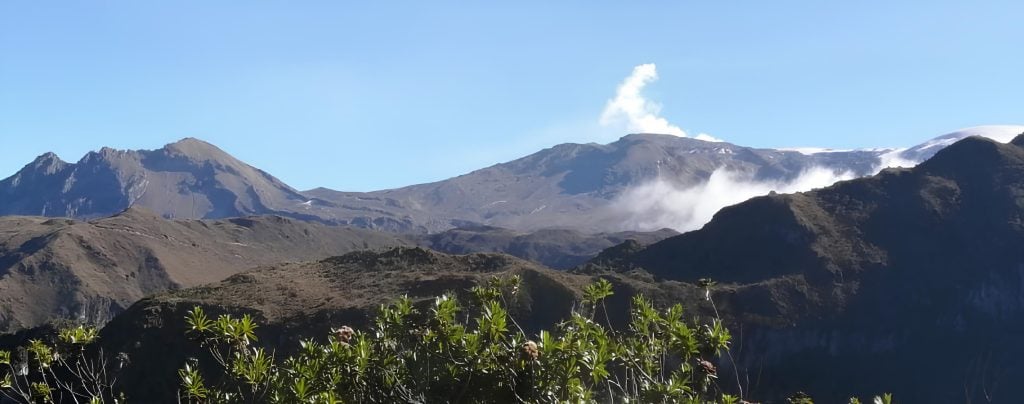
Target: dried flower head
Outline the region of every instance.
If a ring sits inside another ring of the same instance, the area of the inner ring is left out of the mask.
[[[332,333],[336,338],[339,342],[348,343],[354,335],[354,331],[351,327],[347,326],[343,326],[334,330],[332,327]]]
[[[536,343],[532,341],[527,341],[522,344],[521,348],[521,352],[525,360],[534,361],[538,359],[540,354],[539,349]]]
[[[717,370],[714,364],[709,361],[701,359],[698,359],[697,362],[699,368],[704,372],[709,375],[716,375]]]

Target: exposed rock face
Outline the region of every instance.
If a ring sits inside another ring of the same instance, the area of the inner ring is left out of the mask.
[[[51,153],[44,154],[13,176],[0,182],[0,214],[84,218],[108,216],[132,206],[144,207],[166,218],[218,218],[272,213],[289,214],[308,199],[270,175],[238,160],[212,145],[196,139],[188,138],[156,150],[127,151],[104,148],[97,152],[91,152],[74,164],[64,162]]]
[[[807,389],[828,401],[840,399],[835,392],[868,393],[888,390],[909,401],[946,402],[981,398],[983,387],[995,402],[1013,402],[1018,398],[1011,388],[997,386],[996,381],[1024,378],[1024,351],[1018,342],[1024,335],[1024,147],[1024,135],[1004,144],[981,138],[962,139],[913,169],[886,170],[874,177],[838,183],[828,188],[806,193],[760,197],[723,210],[701,230],[670,238],[645,248],[607,251],[591,267],[643,268],[661,279],[692,281],[709,277],[721,283],[716,294],[721,309],[743,325],[744,335],[737,358],[745,369],[762,376],[762,389]]]
[[[0,217],[0,332],[7,332],[59,319],[68,319],[102,324],[142,297],[163,291],[217,281],[246,269],[273,263],[316,259],[359,249],[406,245],[408,241],[372,231],[311,223],[274,216],[242,218],[216,221],[193,220],[179,221],[165,220],[149,212],[134,208],[115,216],[88,222],[34,217]]]

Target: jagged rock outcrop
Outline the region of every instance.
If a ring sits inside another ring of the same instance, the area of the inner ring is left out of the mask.
[[[57,217],[90,218],[108,216],[133,206],[143,207],[167,218],[219,218],[260,214],[295,214],[307,198],[277,179],[262,171],[242,162],[210,144],[193,138],[187,138],[159,149],[134,151],[105,148],[89,153],[76,163],[65,163],[51,153],[44,154],[11,177],[0,181],[0,215],[24,215]]]

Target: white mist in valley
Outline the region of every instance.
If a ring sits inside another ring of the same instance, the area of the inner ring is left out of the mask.
[[[857,178],[855,173],[847,171],[837,171],[822,167],[812,167],[791,180],[785,181],[767,181],[753,179],[752,175],[721,168],[715,170],[707,180],[697,185],[681,187],[669,179],[661,178],[628,188],[610,203],[612,227],[627,230],[649,231],[668,228],[683,232],[698,229],[708,222],[721,209],[773,191],[780,193],[802,192],[829,186],[839,181]],[[1024,132],[1024,126],[1014,125],[992,125],[964,129],[935,138],[930,141],[911,148],[890,149],[878,154],[878,163],[869,174],[876,174],[886,168],[914,167],[939,150],[969,136],[981,136],[1005,143]],[[801,153],[808,154],[830,152],[826,150],[800,149]]]
[[[802,192],[831,185],[838,181],[856,178],[853,172],[838,172],[822,167],[815,167],[804,171],[790,181],[760,181],[747,174],[720,168],[713,172],[707,181],[691,187],[681,187],[662,177],[627,189],[611,203],[612,214],[623,229],[646,231],[668,228],[683,232],[698,229],[711,220],[715,213],[724,207],[736,204],[757,196],[766,195],[773,191],[781,193]]]

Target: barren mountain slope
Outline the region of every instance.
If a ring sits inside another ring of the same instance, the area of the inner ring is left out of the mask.
[[[153,293],[220,280],[245,269],[272,263],[316,259],[359,249],[386,247],[409,244],[406,240],[367,230],[324,225],[273,216],[243,218],[213,221],[197,220],[166,220],[140,209],[132,209],[115,216],[88,222],[34,217],[0,217],[0,331],[10,331],[61,318],[77,319],[102,323],[138,299]]]
[[[727,169],[755,180],[783,181],[792,179],[814,166],[861,175],[870,174],[879,162],[877,151],[848,151],[831,153],[805,154],[794,151],[749,148],[721,142],[711,142],[667,135],[633,134],[606,145],[592,144],[562,144],[510,162],[499,164],[439,182],[366,193],[341,192],[320,188],[303,193],[347,209],[335,210],[328,206],[313,206],[310,213],[337,220],[350,221],[355,214],[380,218],[382,226],[399,217],[407,218],[427,232],[442,230],[468,222],[520,230],[532,230],[551,227],[571,228],[588,232],[617,231],[623,227],[614,211],[607,211],[609,203],[629,187],[661,179],[680,187],[694,186],[707,180],[716,169]],[[375,226],[372,221],[364,224]]]

